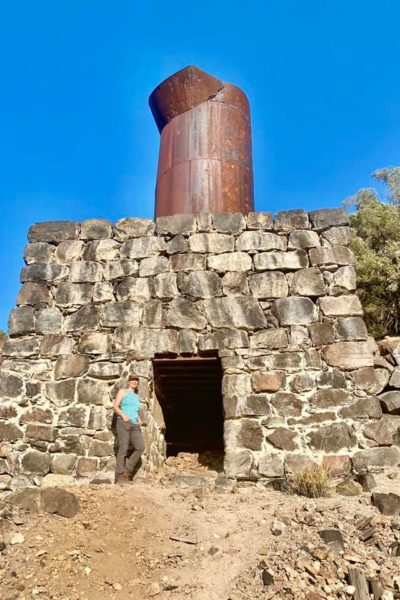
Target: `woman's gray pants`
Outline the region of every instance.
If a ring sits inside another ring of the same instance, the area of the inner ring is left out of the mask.
[[[126,468],[131,473],[132,473],[142,454],[145,448],[143,437],[139,425],[131,422],[124,422],[121,418],[117,418],[116,427],[116,432],[118,440],[118,451],[116,461],[116,476],[122,474]],[[127,457],[129,445],[133,445],[134,450],[128,459]]]

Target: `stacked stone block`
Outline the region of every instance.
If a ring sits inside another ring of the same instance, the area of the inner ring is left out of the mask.
[[[219,353],[223,370],[225,469],[227,476],[243,478],[279,477],[325,457],[337,473],[399,465],[398,392],[389,391],[378,397],[387,385],[400,386],[400,377],[393,365],[389,384],[389,360],[374,358],[374,344],[368,337],[356,288],[355,273],[349,243],[348,216],[344,208],[309,212],[301,210],[277,213],[274,221],[269,213],[180,215],[160,218],[156,221],[128,217],[113,224],[105,220],[41,223],[32,225],[24,255],[26,265],[21,274],[22,287],[9,320],[9,337],[3,341],[1,350],[0,407],[1,471],[2,485],[34,479],[38,484],[49,472],[90,478],[100,471],[111,472],[114,466],[114,437],[111,429],[112,399],[131,371],[139,374],[143,413],[147,421],[144,471],[150,471],[162,466],[165,454],[164,426],[161,408],[154,393],[152,361],[155,355],[182,356]]]

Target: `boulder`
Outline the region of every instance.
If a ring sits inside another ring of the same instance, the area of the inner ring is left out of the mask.
[[[366,326],[364,320],[360,317],[348,317],[346,318],[340,318],[336,319],[335,324],[336,339],[340,340],[368,340],[368,334]]]
[[[313,266],[312,268],[302,269],[294,273],[290,286],[292,294],[303,296],[321,296],[326,293],[324,280],[319,268]]]
[[[392,415],[400,415],[400,391],[390,391],[380,394],[379,399],[382,405],[383,412],[388,413]]]
[[[221,295],[221,279],[216,272],[198,271],[187,274],[181,287],[181,292],[186,295],[196,298],[212,298]]]
[[[22,424],[35,422],[42,423],[52,423],[53,419],[53,414],[51,410],[38,407],[34,407],[21,414],[19,421]]]
[[[271,412],[269,397],[264,394],[252,394],[254,395],[240,396],[241,395],[233,396],[224,396],[224,411],[226,419],[242,417],[268,416]]]
[[[137,260],[125,259],[108,262],[103,266],[103,276],[106,281],[111,281],[119,278],[123,278],[128,277],[137,273],[138,271],[138,264]]]
[[[172,271],[176,272],[183,271],[194,271],[205,270],[206,258],[202,254],[190,253],[184,254],[176,254],[170,257],[170,264]]]
[[[260,475],[267,477],[284,477],[284,464],[282,456],[278,454],[262,454],[259,459],[259,463],[258,468]]]
[[[5,338],[1,348],[1,353],[4,357],[8,356],[12,357],[16,357],[20,359],[24,358],[28,358],[33,356],[37,356],[39,351],[39,343],[37,339],[33,337],[26,338]]]
[[[281,371],[259,371],[252,374],[251,379],[252,388],[256,392],[276,392],[284,386],[286,378],[285,373]]]
[[[130,217],[121,219],[114,224],[114,236],[116,240],[123,242],[132,238],[140,238],[148,236],[153,236],[155,231],[155,225],[154,221],[147,219],[135,218]]]
[[[335,341],[335,334],[334,329],[331,323],[322,323],[318,322],[316,323],[311,323],[309,326],[309,331],[312,343],[314,347],[319,347],[331,344]]]
[[[55,251],[55,257],[57,261],[63,264],[68,264],[74,261],[80,260],[82,256],[82,251],[84,247],[83,241],[79,240],[68,240],[60,243],[57,247]]]
[[[177,278],[175,273],[162,273],[154,276],[154,290],[155,296],[162,299],[167,300],[171,299],[179,295],[179,292],[177,286]],[[204,272],[200,272],[201,275]]]
[[[252,230],[273,230],[273,223],[272,214],[269,212],[250,212],[247,216],[247,229]]]
[[[372,367],[365,367],[360,369],[356,370],[351,373],[351,378],[353,381],[355,388],[366,392],[373,395],[378,394],[384,389],[389,380],[389,373],[384,369],[380,369]]]
[[[348,247],[342,246],[320,246],[322,247],[312,248],[309,251],[310,264],[314,266],[331,265],[352,265],[354,262],[354,254]]]
[[[30,282],[55,282],[65,278],[68,273],[67,267],[58,264],[54,262],[47,263],[36,263],[26,266],[21,272],[21,283]]]
[[[334,453],[344,448],[349,449],[355,445],[356,445],[357,441],[353,431],[346,423],[335,423],[334,424],[323,426],[316,431],[311,432],[308,437],[309,437],[310,445],[314,448],[329,453]]]
[[[150,299],[152,292],[150,279],[146,278],[138,278],[128,277],[121,282],[121,283],[117,285],[116,290],[117,300],[131,300],[137,302],[145,302]]]
[[[163,305],[160,300],[150,300],[143,306],[143,310],[142,314],[141,323],[144,327],[155,328],[160,328],[165,325],[164,318]]]
[[[65,320],[65,332],[80,332],[97,328],[99,321],[99,308],[95,304],[91,303],[80,308],[76,311],[70,314]]]
[[[263,440],[264,436],[261,424],[256,420],[249,418],[244,418],[237,420],[226,420],[224,424],[224,432],[225,448],[235,448],[239,447],[257,451],[261,450]]]
[[[291,416],[296,417],[301,415],[303,408],[303,402],[300,397],[290,392],[278,392],[272,395],[270,399],[271,403],[274,407],[278,415],[283,416]]]
[[[386,493],[372,492],[372,504],[378,508],[380,512],[384,515],[400,515],[400,495],[393,493]]]
[[[255,298],[275,298],[286,297],[288,294],[288,285],[284,273],[277,271],[267,273],[258,273],[250,276],[248,281],[251,293]]]
[[[83,257],[85,261],[111,261],[115,260],[119,258],[119,244],[115,240],[109,239],[103,239],[90,242],[86,245],[84,250]]]
[[[321,238],[323,245],[333,245],[346,246],[350,244],[351,236],[350,228],[347,226],[343,226],[341,227],[332,227],[322,232]]]
[[[290,451],[295,451],[298,447],[296,441],[297,435],[295,432],[282,427],[278,427],[280,428],[275,429],[273,433],[267,436],[267,440],[276,447],[283,450]]]
[[[238,272],[251,270],[252,266],[251,256],[244,252],[231,252],[229,253],[221,254],[213,256],[209,256],[207,259],[207,264],[209,269],[213,269],[219,272],[238,271]]]
[[[74,346],[74,341],[72,337],[56,334],[51,334],[43,336],[40,346],[40,355],[43,357],[54,357],[59,355],[70,354],[72,353]]]
[[[28,238],[29,242],[41,242],[58,243],[68,239],[78,239],[80,227],[78,223],[67,221],[54,221],[52,222],[45,222],[33,224],[28,231]]]
[[[23,455],[21,462],[21,469],[24,474],[33,475],[43,476],[47,474],[50,470],[51,458],[50,454],[42,452],[35,450],[30,450]]]
[[[250,450],[243,449],[239,450],[231,449],[227,448],[224,457],[224,471],[226,476],[232,478],[249,478],[253,462],[252,454]]]
[[[25,335],[31,333],[35,330],[35,321],[33,308],[30,306],[21,306],[13,309],[10,314],[8,322],[8,330],[10,337],[21,335]]]
[[[251,385],[251,379],[249,374],[228,374],[223,377],[222,386],[222,391],[223,395],[228,397],[241,396],[245,396],[251,394],[252,390]]]
[[[252,251],[259,250],[257,251],[280,250],[285,251],[287,247],[287,242],[286,237],[277,235],[273,233],[260,231],[244,231],[238,238],[236,242],[236,251]]]
[[[348,295],[346,296],[334,297],[330,296],[321,298],[318,301],[320,307],[324,315],[333,317],[356,316],[362,316],[363,310],[358,296],[354,295]]]
[[[35,242],[33,243],[28,243],[25,247],[23,255],[26,264],[41,263],[45,263],[51,261],[55,249],[54,245],[44,242]]]
[[[52,457],[51,469],[52,473],[63,475],[68,475],[72,473],[78,456],[71,454],[57,454]]]
[[[208,350],[223,350],[228,348],[233,349],[249,347],[249,341],[247,332],[242,330],[228,329],[222,329],[210,334],[202,335],[199,339],[199,350],[203,351]]]
[[[342,477],[350,474],[351,470],[351,461],[349,456],[337,455],[328,455],[324,457],[323,463],[325,467],[329,470],[331,477]]]
[[[386,415],[378,421],[369,423],[364,427],[363,432],[364,436],[374,441],[380,446],[400,445],[400,418],[392,417]]]
[[[297,251],[277,252],[262,252],[254,256],[254,266],[256,271],[275,270],[287,271],[296,270],[303,268],[308,267],[308,258],[306,250],[295,250]]]
[[[204,311],[209,323],[214,327],[219,328],[234,328],[238,327],[250,330],[255,329],[262,329],[267,326],[267,322],[262,310],[257,300],[251,297],[228,297],[224,298],[219,298],[207,299],[203,301]]]
[[[55,304],[62,307],[69,307],[85,305],[92,301],[93,287],[90,283],[84,283],[80,284],[76,283],[62,282],[57,289],[55,297]]]
[[[336,484],[335,492],[343,496],[356,496],[360,495],[363,491],[361,484],[351,479],[346,479],[337,485]]]
[[[89,365],[89,361],[88,357],[77,354],[70,354],[68,355],[63,355],[58,357],[55,367],[55,378],[56,380],[72,378],[81,376],[85,373]]]
[[[307,298],[291,296],[291,297],[278,299],[274,302],[272,310],[277,317],[281,325],[304,325],[318,320],[318,314],[316,306],[311,299]]]
[[[58,417],[58,425],[61,426],[83,428],[87,426],[88,418],[88,411],[86,407],[82,406],[78,406],[74,405],[65,410],[61,411]]]
[[[167,255],[172,255],[178,253],[184,253],[189,251],[189,242],[187,238],[183,235],[177,235],[167,242],[166,251]]]
[[[379,342],[379,347],[383,350],[382,354],[389,354],[394,360],[396,365],[400,365],[400,337],[387,337]]]
[[[297,249],[307,249],[320,246],[320,242],[318,234],[314,231],[308,230],[297,230],[291,232],[289,236],[288,245],[288,250]]]
[[[255,332],[250,339],[250,347],[258,349],[267,349],[269,350],[285,348],[288,346],[288,340],[287,331],[283,328],[274,328],[272,329],[267,329]]]
[[[248,294],[249,290],[247,276],[245,272],[234,271],[232,272],[226,272],[222,278],[222,284],[223,294],[227,296],[240,296]]]
[[[166,235],[189,234],[196,231],[196,223],[195,216],[191,214],[178,213],[174,215],[168,216],[158,217],[156,221],[156,231],[158,235]]]
[[[349,406],[342,409],[340,414],[343,418],[358,419],[365,419],[369,418],[376,419],[380,418],[382,416],[382,412],[381,407],[379,401],[376,397],[368,397],[364,398],[361,398]]]
[[[207,322],[203,315],[198,311],[195,305],[191,302],[182,298],[177,298],[170,302],[168,311],[166,317],[166,321],[167,325],[174,327],[192,329],[197,330],[201,330],[205,328],[207,324]]]
[[[368,366],[373,366],[373,356],[367,342],[338,342],[334,344],[326,346],[323,350],[323,356],[328,365],[341,368],[347,370],[357,369]]]
[[[224,213],[213,214],[213,223],[214,227],[218,232],[222,233],[235,234],[241,232],[245,227],[245,219],[241,213],[226,212]]]
[[[81,222],[81,227],[80,238],[87,241],[94,240],[106,239],[112,237],[112,225],[110,221],[103,219],[89,219]]]
[[[95,355],[108,354],[111,348],[110,343],[110,337],[104,333],[93,332],[91,333],[87,333],[82,335],[79,342],[78,347],[78,352],[85,354],[91,354]]]
[[[77,388],[77,401],[80,403],[90,405],[109,405],[110,401],[110,389],[107,383],[98,381],[88,378],[83,378],[79,380]]]
[[[349,224],[349,214],[345,208],[337,208],[333,209],[325,209],[312,211],[308,213],[313,228],[319,230],[325,229],[336,226],[345,225]]]
[[[23,390],[23,379],[11,373],[1,372],[0,375],[0,397],[2,401],[6,398],[17,398],[22,394]]]
[[[105,362],[96,362],[91,364],[88,370],[88,375],[95,378],[100,379],[117,379],[121,374],[122,365],[118,363],[114,363],[107,361]]]
[[[379,447],[375,448],[362,450],[354,454],[352,458],[353,469],[357,472],[381,470],[388,467],[394,467],[400,465],[400,450],[395,447]]]
[[[33,424],[28,424],[25,430],[25,437],[34,440],[40,440],[50,442],[54,442],[57,437],[57,432],[55,428],[48,425],[39,424],[35,424],[31,423]]]
[[[79,512],[80,508],[79,503],[75,495],[60,488],[46,488],[41,491],[41,507],[43,511],[52,514],[57,514],[66,518],[72,518]]]
[[[133,327],[123,326],[117,328],[114,335],[115,344],[117,349],[126,350],[132,350],[135,358],[153,358],[155,353],[178,353],[179,347],[178,333],[175,330],[161,329],[135,328]]]
[[[141,313],[141,306],[130,301],[122,301],[120,302],[109,302],[102,307],[100,317],[100,322],[102,327],[113,328],[123,325],[139,326]]]
[[[333,274],[332,280],[330,286],[330,293],[335,295],[352,291],[356,290],[356,273],[354,267],[348,266],[344,266],[337,269]]]
[[[17,298],[16,305],[31,305],[35,306],[39,305],[46,305],[50,304],[51,300],[51,294],[49,289],[43,284],[29,282],[24,284],[19,293]]]
[[[287,211],[281,211],[276,213],[274,221],[274,230],[279,231],[288,231],[306,229],[310,227],[309,219],[307,213],[302,209],[295,209]]]
[[[78,460],[76,468],[76,477],[89,477],[95,475],[97,471],[97,459],[93,458],[86,458],[81,457]]]
[[[164,256],[158,256],[154,257],[145,258],[140,261],[139,272],[139,277],[150,277],[162,273],[169,271],[169,259]]]
[[[62,315],[59,309],[55,307],[49,308],[42,308],[37,312],[36,317],[35,330],[37,334],[56,334],[61,332],[62,322]]]
[[[111,284],[107,282],[99,282],[94,284],[93,291],[93,302],[98,303],[103,303],[115,300],[113,288]]]
[[[54,382],[50,382],[46,383],[46,396],[54,405],[58,407],[62,407],[73,403],[75,397],[76,383],[76,379],[72,378]]]
[[[218,254],[228,252],[232,252],[234,249],[234,237],[230,235],[215,233],[197,233],[199,234],[194,234],[189,237],[189,248],[191,252],[207,253]]]
[[[21,429],[16,425],[12,423],[6,422],[0,422],[0,440],[3,442],[14,442],[22,438],[23,434]]]
[[[70,281],[73,283],[91,283],[98,282],[102,280],[102,268],[100,263],[93,261],[76,261],[71,263],[70,268]]]
[[[150,257],[158,254],[161,252],[166,250],[166,243],[162,238],[154,237],[138,237],[124,242],[121,247],[120,252],[122,258],[134,259]]]

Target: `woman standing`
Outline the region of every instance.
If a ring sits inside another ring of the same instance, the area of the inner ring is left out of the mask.
[[[138,376],[132,375],[128,381],[128,388],[119,390],[115,399],[113,409],[117,416],[116,421],[116,432],[118,440],[118,451],[116,461],[115,483],[124,483],[128,482],[145,448],[144,442],[140,428],[143,423],[139,417],[140,405],[140,399],[136,392],[139,382]],[[129,458],[127,458],[129,443],[135,448]]]

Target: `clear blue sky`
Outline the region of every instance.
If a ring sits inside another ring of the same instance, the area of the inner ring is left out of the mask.
[[[2,212],[0,222],[0,328],[4,329],[19,288],[19,273],[29,224],[49,220],[101,217],[116,220],[124,216],[152,217],[159,135],[146,102],[149,94],[161,80],[188,64],[195,64],[226,81],[237,84],[245,90],[251,102],[256,200],[256,210],[310,209],[339,206],[344,199],[362,187],[374,185],[369,174],[377,168],[399,164],[400,132],[400,34],[400,4],[398,0],[226,0],[140,2],[133,0],[2,0],[0,4],[0,195]]]

